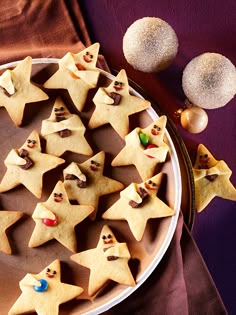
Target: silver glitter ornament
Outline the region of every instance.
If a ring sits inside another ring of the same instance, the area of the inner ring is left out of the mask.
[[[168,23],[159,18],[153,17],[145,17],[135,21],[127,30],[123,38],[123,53],[128,63],[136,69],[145,72],[158,72],[168,67],[173,61],[176,56],[178,49],[178,39],[174,30]]]
[[[222,55],[217,53],[209,53],[209,52],[200,55],[191,60],[187,65],[183,71],[182,84],[184,92],[189,101],[193,104],[206,109],[213,109],[224,106],[233,98],[236,93],[236,71],[235,67],[229,59]]]

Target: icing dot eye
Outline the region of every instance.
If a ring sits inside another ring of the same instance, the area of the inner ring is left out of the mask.
[[[64,111],[64,107],[60,107],[61,112],[63,109]]]
[[[150,180],[149,179],[148,184],[152,184],[152,181]]]
[[[46,268],[48,269],[45,271],[50,272],[51,271],[50,268]]]
[[[114,85],[118,86],[116,85],[119,85],[119,83],[120,82],[116,81],[115,80]]]
[[[59,193],[58,196],[61,197],[64,195],[61,193]]]
[[[58,108],[54,108],[54,112],[57,112],[59,109]]]
[[[53,194],[55,198],[56,197],[59,195],[56,193]]]
[[[103,234],[102,239],[105,240],[106,238],[105,234],[104,236]]]
[[[55,275],[57,273],[54,269],[53,274]]]
[[[93,59],[93,55],[91,53],[90,58]]]
[[[110,234],[108,234],[107,238],[110,239],[112,238],[112,235]]]
[[[31,143],[31,140],[29,139],[28,138],[27,143]]]
[[[203,157],[201,154],[200,156],[199,156],[201,160]]]
[[[87,57],[89,54],[88,50],[86,53]]]
[[[204,157],[207,158],[208,156],[208,154],[205,154]]]
[[[32,144],[36,144],[36,141],[34,140],[31,141]]]

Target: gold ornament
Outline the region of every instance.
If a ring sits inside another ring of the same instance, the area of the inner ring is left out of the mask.
[[[151,17],[145,17],[135,21],[127,30],[123,38],[123,49],[124,55],[128,63],[136,69],[145,72],[158,72],[168,67],[173,62],[178,50],[178,39],[174,30],[168,23],[159,18]]]
[[[194,58],[188,63],[183,72],[182,84],[185,95],[193,104],[206,109],[213,109],[224,106],[233,98],[236,93],[236,69],[229,59],[222,55],[217,53],[204,53]]]

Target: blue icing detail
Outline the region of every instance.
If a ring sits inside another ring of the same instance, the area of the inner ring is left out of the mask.
[[[39,279],[38,281],[42,284],[39,286],[33,286],[34,290],[37,292],[43,292],[47,290],[48,288],[48,282],[44,279]]]

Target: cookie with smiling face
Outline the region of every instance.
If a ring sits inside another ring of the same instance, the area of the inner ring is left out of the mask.
[[[10,310],[8,314],[12,315],[30,313],[36,312],[38,314],[42,314],[59,315],[59,305],[73,299],[82,294],[84,290],[81,287],[61,282],[61,274],[60,261],[57,259],[49,265],[38,274],[33,274],[29,273],[19,283],[22,293],[16,301]]]
[[[80,154],[91,156],[93,152],[91,148],[86,140],[84,136],[86,129],[81,120],[79,116],[75,114],[71,114],[60,97],[58,97],[55,102],[50,117],[42,122],[41,134],[46,140],[46,152],[57,156],[61,156],[64,152],[68,151]]]
[[[161,173],[154,176],[146,181],[139,184],[135,183],[131,183],[128,187],[121,191],[120,195],[120,199],[111,206],[102,216],[103,219],[114,220],[126,220],[128,224],[133,235],[137,241],[141,241],[142,238],[145,231],[146,225],[149,219],[166,217],[174,215],[175,211],[158,198],[157,194],[160,187],[163,174]]]
[[[193,171],[195,186],[195,199],[196,211],[201,212],[210,202],[214,197],[222,197],[220,198],[236,201],[236,189],[230,181],[230,177],[232,172],[226,163],[222,160],[219,161],[215,159],[208,149],[201,143],[198,147],[196,159],[195,163],[193,167]]]
[[[119,243],[116,239],[114,234],[110,228],[106,224],[102,229],[97,246],[96,248],[91,249],[72,255],[71,259],[77,263],[85,267],[90,269],[88,292],[89,295],[92,296],[110,280],[129,286],[135,286],[135,281],[129,268],[128,262],[131,257],[126,243]]]
[[[7,170],[0,184],[0,192],[4,192],[12,189],[22,184],[38,198],[40,198],[42,193],[43,181],[43,174],[55,168],[59,165],[65,162],[64,159],[59,158],[52,155],[46,154],[41,152],[41,147],[40,140],[38,132],[35,129],[29,136],[21,148],[17,149],[12,149],[6,158],[4,162],[7,168]]]
[[[108,87],[99,88],[93,99],[93,101],[96,107],[90,119],[88,126],[89,128],[93,129],[108,123],[112,126],[119,135],[123,138],[128,134],[129,130],[129,116],[135,113],[137,113],[150,107],[150,102],[129,93],[129,85],[126,73],[124,69],[122,69]]]
[[[95,219],[99,201],[100,197],[123,189],[124,185],[121,183],[113,179],[103,175],[104,166],[105,160],[105,152],[101,151],[83,163],[79,164],[73,162],[63,171],[64,177],[64,185],[70,200],[76,200],[80,204],[89,205],[93,206],[95,210],[90,216],[91,219]]]
[[[24,113],[25,106],[26,104],[46,100],[48,99],[48,95],[30,81],[31,72],[32,66],[32,58],[28,56],[25,59],[18,63],[16,67],[12,70],[6,70],[0,77],[0,107],[5,107],[10,117],[16,126],[20,126],[22,122]]]
[[[81,222],[95,210],[92,206],[76,205],[71,205],[63,184],[60,180],[56,185],[53,191],[46,202],[38,203],[32,215],[32,217],[36,224],[33,232],[29,242],[29,247],[36,247],[45,243],[50,240],[55,239],[59,242],[64,246],[73,252],[76,252],[77,246],[76,234],[74,230],[75,226]]]
[[[78,111],[82,111],[84,107],[86,101],[87,95],[89,90],[96,87],[100,73],[99,69],[96,66],[98,55],[99,47],[100,47],[99,43],[96,43],[76,54],[68,52],[59,62],[59,69],[44,83],[44,87],[51,89],[67,89],[72,100]]]
[[[164,141],[164,137],[167,118],[163,115],[148,126],[144,129],[140,128],[136,128],[125,137],[125,146],[112,161],[112,166],[133,165],[136,167],[143,181],[153,176],[157,165],[165,161],[168,153],[169,149],[168,145]]]

